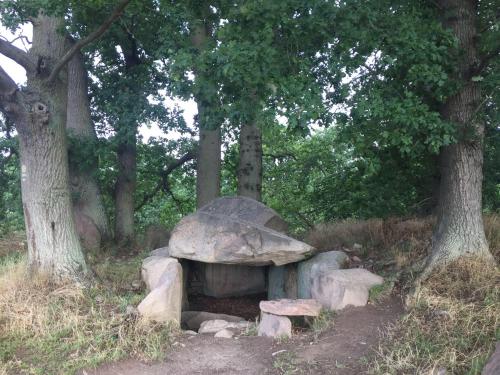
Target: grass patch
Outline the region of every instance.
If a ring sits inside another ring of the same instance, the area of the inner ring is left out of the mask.
[[[159,360],[163,358],[176,333],[176,329],[169,325],[144,322],[136,316],[125,313],[127,304],[135,305],[145,296],[139,291],[135,291],[128,287],[133,280],[137,279],[140,259],[117,261],[112,260],[97,267],[96,273],[107,282],[88,289],[83,289],[72,284],[54,285],[42,277],[29,280],[25,272],[25,258],[4,257],[0,267],[0,374],[74,374],[78,369],[95,367],[105,361],[111,361],[130,356],[145,360]]]
[[[297,358],[295,353],[289,351],[285,351],[276,355],[276,357],[273,363],[273,367],[277,370],[280,375],[288,375],[295,374],[299,373]]]
[[[335,312],[323,309],[317,317],[313,318],[310,325],[312,330],[314,334],[314,338],[316,341],[321,333],[326,331],[334,326],[334,322]]]
[[[395,279],[389,276],[385,276],[383,284],[372,287],[369,292],[369,301],[376,304],[384,301],[392,295],[395,284]]]
[[[431,373],[444,368],[449,374],[480,374],[496,341],[500,339],[499,323],[500,319],[500,270],[490,265],[468,259],[455,262],[437,271],[425,284],[414,307],[394,326],[390,328],[385,339],[379,349],[377,358],[371,367],[371,372],[377,374],[410,374]]]

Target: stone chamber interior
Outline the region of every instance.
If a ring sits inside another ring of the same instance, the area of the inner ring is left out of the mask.
[[[200,311],[238,316],[248,320],[254,321],[260,315],[259,302],[267,299],[267,266],[251,266],[216,264],[202,263],[183,259],[181,263],[183,267],[184,279],[184,288],[187,299],[183,304],[183,310]]]

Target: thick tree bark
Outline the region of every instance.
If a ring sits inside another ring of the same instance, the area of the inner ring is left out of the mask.
[[[437,224],[434,232],[431,252],[424,275],[428,275],[437,266],[445,264],[461,257],[470,257],[492,259],[485,236],[482,215],[482,180],[484,124],[476,112],[481,102],[481,95],[479,85],[471,80],[470,74],[479,61],[476,45],[477,33],[476,27],[477,9],[477,0],[441,0],[439,2],[444,19],[442,24],[452,30],[458,40],[460,49],[457,78],[462,82],[462,87],[443,104],[441,111],[442,118],[456,124],[459,138],[458,143],[444,147],[440,154],[441,181]]]
[[[239,143],[238,187],[238,195],[249,197],[261,202],[262,178],[262,148],[261,129],[253,122],[242,125],[240,132]]]
[[[212,96],[218,91],[214,85],[209,85],[210,80],[206,72],[201,71],[198,67],[195,67],[197,86],[203,88],[195,96],[198,108],[198,112],[199,144],[197,162],[197,207],[199,208],[203,206],[220,195],[221,165],[221,135],[220,124],[213,124],[214,120],[210,113],[212,108],[208,108],[214,101]],[[193,26],[191,40],[194,47],[201,53],[205,48],[211,32],[210,28],[206,21],[203,20]]]
[[[96,243],[95,228],[99,233],[99,239],[108,240],[112,238],[109,222],[106,214],[100,190],[95,177],[98,161],[96,155],[89,155],[90,160],[74,160],[74,165],[70,165],[70,177],[75,219],[78,231],[84,245],[91,247],[99,247],[99,243]],[[77,145],[89,145],[98,140],[91,120],[90,105],[88,94],[88,80],[82,53],[78,51],[68,63],[68,94],[67,129],[70,136],[78,140]]]
[[[131,135],[128,140],[121,138],[117,153],[118,161],[118,177],[115,186],[115,239],[119,244],[128,245],[132,244],[135,238],[134,223],[134,213],[135,207],[134,200],[134,196],[136,185],[136,172],[137,156],[136,137],[134,132],[133,138]]]
[[[199,136],[199,142],[197,162],[197,207],[199,208],[203,206],[220,195],[221,173],[221,134],[220,127],[213,129],[206,129],[200,121]],[[198,103],[199,116],[203,111]]]
[[[23,94],[26,114],[13,117],[19,134],[21,161],[21,185],[28,246],[28,264],[31,271],[38,273],[46,273],[57,280],[65,278],[84,280],[89,275],[74,222],[70,194],[66,137],[67,71],[63,68],[54,81],[47,84],[45,80],[56,62],[65,54],[65,39],[61,32],[62,20],[40,15],[34,22],[32,47],[29,53],[32,60],[38,62],[39,72],[28,72],[27,88]]]

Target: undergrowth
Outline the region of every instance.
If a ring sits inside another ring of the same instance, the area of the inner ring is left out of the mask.
[[[465,258],[435,272],[423,287],[414,306],[394,326],[389,329],[379,349],[377,357],[371,369],[375,374],[431,374],[443,369],[452,374],[480,374],[495,344],[500,338],[499,324],[500,320],[500,271],[490,264]]]
[[[83,289],[72,284],[54,285],[42,277],[30,280],[25,273],[25,257],[8,256],[2,258],[0,269],[0,374],[72,374],[82,368],[92,368],[105,361],[111,361],[130,356],[146,360],[157,360],[162,359],[175,334],[175,329],[168,325],[144,322],[135,315],[127,312],[127,305],[136,305],[143,298],[143,294],[126,287],[137,276],[139,260],[102,263],[97,269],[97,274],[107,282],[88,289]],[[128,274],[129,282],[125,281]]]

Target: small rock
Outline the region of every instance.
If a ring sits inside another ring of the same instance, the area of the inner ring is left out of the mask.
[[[198,334],[198,333],[192,330],[187,330],[183,331],[183,333],[190,336],[194,336]]]
[[[261,301],[259,305],[262,312],[283,316],[318,316],[320,312],[321,308],[321,304],[313,299],[298,299],[294,300],[290,299],[279,299],[281,300],[265,301]]]
[[[355,262],[361,262],[361,259],[357,256],[353,256],[351,259]]]
[[[132,280],[131,286],[132,290],[137,290],[141,289],[142,284],[140,280],[134,280],[133,282]]]
[[[125,315],[138,315],[139,312],[138,312],[137,308],[131,305],[128,305],[126,306]]]
[[[353,249],[357,251],[361,250],[363,247],[362,245],[358,243],[354,243],[353,245]]]
[[[261,320],[259,324],[258,331],[258,336],[273,337],[273,338],[284,337],[291,337],[291,332],[292,326],[291,322],[289,318],[284,316],[279,316],[263,312],[261,315]]]
[[[231,338],[234,336],[234,332],[228,329],[223,329],[219,331],[214,335],[214,337],[221,338]]]
[[[451,314],[449,312],[445,310],[441,310],[437,309],[432,311],[432,315],[438,318],[449,319],[451,318]]]

